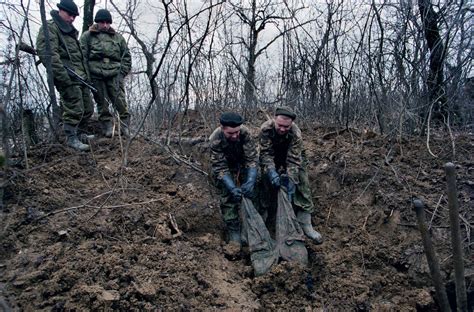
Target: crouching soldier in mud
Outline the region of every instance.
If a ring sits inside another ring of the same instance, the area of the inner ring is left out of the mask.
[[[132,63],[130,51],[123,36],[115,31],[111,26],[112,22],[112,17],[109,11],[105,9],[99,9],[96,14],[94,20],[95,23],[81,36],[81,43],[93,84],[97,90],[94,94],[94,98],[97,105],[99,116],[99,121],[101,122],[104,136],[108,137],[112,137],[113,133],[113,117],[109,110],[109,101],[118,112],[120,118],[122,135],[129,136],[129,113],[125,96],[124,85],[124,77],[130,73]]]
[[[220,126],[212,133],[209,139],[210,145],[210,156],[212,175],[214,182],[220,193],[220,207],[226,227],[226,240],[229,244],[236,245],[240,251],[241,243],[241,223],[239,219],[239,210],[242,196],[249,198],[255,198],[254,190],[257,178],[257,168],[258,156],[254,139],[252,138],[248,128],[242,125],[244,121],[243,117],[236,113],[230,112],[224,113],[220,116]],[[242,183],[241,187],[237,186],[240,181]]]
[[[283,182],[280,175],[285,173],[289,179],[286,179],[289,199],[292,203],[295,210],[298,222],[301,224],[304,234],[315,242],[319,244],[323,241],[321,234],[313,229],[311,222],[311,214],[314,210],[308,178],[306,169],[307,165],[307,161],[305,157],[301,129],[293,122],[297,116],[293,111],[285,107],[281,107],[276,109],[274,118],[265,122],[261,125],[259,137],[260,149],[260,163],[262,167],[262,194],[266,196],[262,201],[262,207],[268,210],[271,204],[271,199],[276,197],[275,193]],[[263,178],[264,174],[267,178]]]
[[[86,143],[94,136],[87,136],[83,131],[86,127],[89,120],[93,113],[93,108],[90,91],[85,85],[70,75],[65,66],[74,71],[83,81],[88,81],[89,76],[78,38],[78,32],[73,25],[74,20],[79,14],[77,5],[71,0],[61,0],[57,6],[59,10],[53,10],[50,12],[52,19],[48,21],[46,26],[49,34],[49,42],[51,50],[51,62],[54,81],[54,85],[59,93],[63,112],[62,117],[64,131],[67,138],[67,145],[79,151],[86,151],[91,148]],[[45,60],[46,54],[46,42],[42,26],[39,31],[36,44],[39,58],[43,64],[46,64]]]

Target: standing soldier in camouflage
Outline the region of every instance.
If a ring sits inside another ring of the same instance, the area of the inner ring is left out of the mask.
[[[313,229],[311,222],[311,214],[314,210],[308,178],[306,170],[307,165],[304,153],[302,134],[298,126],[293,122],[297,115],[287,107],[276,108],[274,119],[267,121],[261,125],[259,138],[260,148],[260,163],[262,167],[262,174],[266,174],[267,178],[262,185],[268,189],[273,187],[273,191],[264,193],[269,197],[276,197],[275,192],[283,182],[280,178],[280,174],[285,173],[288,177],[287,182],[288,196],[296,212],[297,218],[306,236],[310,238],[317,243],[322,243],[322,238],[321,234]],[[261,202],[268,205],[270,200]]]
[[[94,98],[98,108],[99,118],[103,128],[103,132],[106,137],[112,137],[113,133],[113,117],[109,110],[109,100],[117,111],[120,118],[122,135],[129,136],[129,121],[130,117],[125,97],[124,84],[124,77],[129,74],[131,67],[131,55],[124,37],[118,33],[111,27],[112,21],[111,13],[105,9],[101,9],[97,11],[94,20],[95,24],[91,25],[89,30],[83,33],[81,37],[81,43],[93,84],[97,88],[98,92],[94,93]]]
[[[257,178],[257,169],[258,155],[256,149],[256,145],[247,127],[242,125],[244,121],[243,117],[236,113],[230,112],[221,114],[220,121],[221,126],[216,129],[210,136],[211,162],[212,176],[216,185],[220,192],[220,206],[223,218],[226,225],[227,238],[227,242],[237,244],[240,249],[241,244],[241,238],[239,214],[239,210],[242,196],[249,198],[254,198],[254,189]],[[238,187],[237,182],[242,182],[241,187]]]
[[[85,141],[89,137],[85,135],[81,135],[81,129],[84,130],[89,120],[93,113],[93,107],[90,94],[90,90],[80,82],[71,77],[65,67],[67,66],[80,76],[83,80],[87,81],[89,77],[78,38],[78,32],[72,24],[79,13],[77,5],[71,0],[61,0],[57,6],[60,10],[53,10],[50,12],[52,19],[48,21],[46,26],[49,33],[49,42],[51,49],[51,59],[54,84],[59,93],[63,112],[62,117],[63,125],[67,140],[67,144],[77,150],[81,151],[85,151],[89,150],[89,145],[84,143],[79,140],[78,136]],[[36,44],[39,58],[45,65],[46,45],[43,27],[41,27],[38,35]]]

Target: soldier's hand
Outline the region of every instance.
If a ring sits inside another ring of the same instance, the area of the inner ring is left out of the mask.
[[[279,188],[281,184],[280,180],[280,176],[279,175],[276,171],[277,170],[271,169],[268,173],[269,179],[270,181],[272,186],[277,189],[278,188]]]
[[[285,174],[286,175],[282,175],[282,182],[281,184],[286,188],[288,196],[289,201],[292,202],[292,200],[294,197],[295,192],[296,190],[296,186],[294,182]]]
[[[234,202],[240,202],[242,198],[242,189],[237,187],[235,187],[230,191],[231,195],[231,200]]]
[[[257,169],[258,168],[254,167],[252,168],[248,168],[246,172],[246,176],[247,176],[245,183],[243,183],[241,187],[243,195],[248,198],[252,198],[254,194],[254,189],[256,181],[257,175]]]
[[[242,185],[241,190],[242,188],[242,193],[245,197],[250,198],[254,197],[253,196],[254,190],[254,182],[252,181],[248,181],[243,184]]]
[[[242,192],[241,188],[237,187],[234,182],[232,176],[229,174],[225,174],[222,178],[222,182],[230,193],[231,201],[236,202],[240,202],[242,198]]]

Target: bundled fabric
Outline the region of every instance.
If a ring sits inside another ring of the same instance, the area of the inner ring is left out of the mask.
[[[255,276],[262,275],[269,271],[272,265],[277,263],[279,258],[278,250],[274,247],[276,247],[275,241],[271,237],[269,232],[262,218],[255,208],[251,200],[245,197],[244,197],[241,204],[241,209],[242,231],[244,238],[248,243],[250,255]]]
[[[276,242],[271,236],[262,218],[255,208],[251,200],[243,197],[240,211],[241,215],[243,239],[248,243],[250,255],[255,276],[263,275],[271,269],[272,265],[277,264],[280,258],[286,261],[292,261],[307,265],[308,261],[308,253],[304,243],[304,233],[296,217],[291,202],[289,201],[286,188],[283,186],[279,189],[278,196],[278,205],[276,219]]]
[[[280,256],[283,260],[300,262],[305,265],[308,263],[308,253],[304,243],[304,233],[297,219],[287,193],[286,189],[282,185],[278,192],[278,205],[276,219],[276,238],[278,251]]]

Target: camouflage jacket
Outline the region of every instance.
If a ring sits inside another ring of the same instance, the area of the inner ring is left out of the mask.
[[[82,34],[80,41],[89,69],[91,76],[97,78],[105,78],[114,77],[120,74],[125,77],[130,72],[132,63],[130,51],[124,38],[121,34],[117,33],[113,28],[110,28],[106,31],[100,31],[97,24],[93,24],[88,30]]]
[[[81,83],[72,79],[63,65],[66,65],[73,69],[75,72],[85,80],[88,80],[88,74],[84,59],[78,38],[78,32],[73,25],[68,24],[62,20],[58,11],[54,10],[50,12],[52,19],[47,22],[47,26],[49,31],[49,39],[52,55],[52,68],[55,86],[66,87],[73,84],[79,84]],[[37,38],[36,45],[39,57],[43,64],[46,64],[45,60],[46,50],[45,38],[43,28],[41,27]]]
[[[280,135],[276,132],[275,125],[273,120],[268,120],[261,125],[259,138],[260,148],[260,162],[263,168],[263,172],[267,173],[271,169],[279,170],[280,169],[286,170],[287,174],[295,183],[299,182],[298,176],[299,170],[302,166],[304,152],[303,147],[302,133],[298,126],[294,122],[289,132],[285,135]]]
[[[215,178],[220,179],[226,174],[232,171],[235,171],[241,168],[246,168],[257,167],[258,157],[255,141],[252,137],[248,128],[241,125],[240,136],[239,140],[235,142],[231,142],[226,139],[220,127],[219,127],[213,132],[209,138],[211,154],[210,158],[211,164],[212,174]]]

